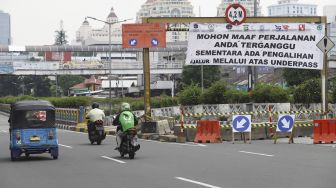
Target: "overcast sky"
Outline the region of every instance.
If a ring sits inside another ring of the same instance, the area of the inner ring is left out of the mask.
[[[120,20],[131,18],[135,19],[129,22],[135,22],[136,14],[141,6],[146,0],[62,0],[0,0],[0,10],[10,14],[11,16],[11,24],[13,45],[49,45],[54,43],[55,31],[59,29],[60,24],[60,20],[63,20],[65,30],[70,42],[75,39],[75,34],[86,16],[90,16],[105,20],[112,6]],[[190,0],[190,1],[194,7],[194,12],[198,17],[199,11],[199,7],[201,7],[201,16],[216,16],[217,8],[221,1],[219,0]],[[298,0],[302,3],[307,3],[318,4],[318,15],[323,15],[323,6],[328,5],[336,5],[336,0]],[[262,11],[264,15],[267,15],[267,6],[272,5],[277,3],[277,0],[261,0]],[[90,25],[98,29],[104,25],[96,21],[90,20]]]

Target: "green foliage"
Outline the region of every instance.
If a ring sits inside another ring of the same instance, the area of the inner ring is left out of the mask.
[[[85,79],[86,78],[82,76],[70,75],[61,75],[63,76],[58,76],[58,82],[59,88],[60,86],[63,92],[65,93],[63,93],[66,97],[68,94],[68,92],[69,88],[84,81]]]
[[[201,89],[198,85],[192,84],[186,87],[180,92],[177,95],[179,99],[179,103],[183,105],[195,105],[199,104],[200,100],[201,93],[202,93]]]
[[[202,93],[201,98],[202,103],[207,104],[222,104],[227,103],[227,99],[225,95],[225,93],[227,90],[227,83],[224,81],[218,81],[214,83],[207,89]]]
[[[311,79],[304,82],[295,88],[294,95],[294,102],[297,103],[317,103],[321,102],[321,80],[317,78],[313,79]]]
[[[318,70],[299,69],[298,69],[284,69],[283,74],[283,76],[289,86],[296,86],[302,83],[307,80],[314,78],[319,78],[320,76],[320,71]]]
[[[227,99],[227,103],[231,104],[238,103],[246,103],[250,102],[251,99],[250,98],[247,91],[235,90],[231,90],[233,89],[229,90],[225,93]]]
[[[278,86],[269,85],[265,84],[258,84],[253,92],[253,96],[252,97],[255,103],[277,103],[288,102],[289,100],[289,95],[288,91]]]
[[[182,78],[182,82],[184,86],[189,85],[190,85],[193,83],[195,83],[201,86],[201,81],[202,83],[201,76],[201,66],[185,66],[183,67]],[[210,87],[212,83],[217,81],[220,80],[220,73],[219,66],[203,66],[203,80],[204,88],[206,88]]]

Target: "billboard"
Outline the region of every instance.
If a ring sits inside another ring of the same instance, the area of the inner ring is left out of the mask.
[[[323,69],[323,53],[316,45],[325,35],[323,24],[291,23],[255,23],[243,24],[238,26],[234,26],[230,24],[204,23],[190,23],[186,65],[209,65],[266,66],[288,68],[315,69]]]
[[[71,61],[71,52],[45,52],[45,60],[48,61]]]
[[[0,74],[10,74],[14,72],[13,64],[11,63],[0,63]]]
[[[166,46],[166,32],[165,25],[163,24],[156,23],[152,24],[123,24],[122,27],[122,47],[125,48],[165,48]]]

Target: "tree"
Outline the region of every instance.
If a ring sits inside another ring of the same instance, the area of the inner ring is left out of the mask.
[[[222,104],[227,103],[227,98],[225,94],[227,90],[227,83],[224,81],[218,81],[214,83],[207,89],[202,94],[201,99],[202,103],[207,104]]]
[[[311,79],[304,82],[295,88],[294,95],[294,99],[295,103],[307,103],[305,104],[314,103],[320,103],[321,101],[321,80],[317,78],[313,78],[315,79]]]
[[[18,86],[22,83],[18,76],[10,75],[1,75],[0,78],[0,96],[16,96],[22,93],[22,89],[19,87]],[[17,86],[14,85],[17,84]]]
[[[289,92],[282,88],[278,86],[263,84],[258,84],[253,92],[253,98],[256,103],[277,103],[288,102],[289,100]]]
[[[201,66],[195,66],[191,65],[189,66],[184,66],[183,68],[182,77],[182,81],[183,85],[190,85],[193,83],[198,84],[200,87],[202,82],[201,77]],[[211,84],[219,80],[220,80],[220,73],[219,66],[203,66],[203,82],[204,88],[207,88],[211,86]]]
[[[63,45],[68,43],[67,39],[66,41],[67,36],[66,35],[66,31],[64,31],[63,26],[63,22],[61,19],[60,25],[60,29],[55,31],[56,32],[55,41],[55,45]]]
[[[192,84],[187,86],[180,92],[177,95],[179,99],[179,103],[183,105],[196,105],[200,103],[201,89],[198,85],[192,83]]]
[[[34,91],[33,95],[37,97],[49,97],[51,96],[50,85],[51,87],[50,79],[48,77],[44,76],[35,76],[33,77],[32,78],[33,84],[34,82],[33,87]]]
[[[284,69],[283,74],[283,76],[289,86],[296,86],[302,83],[307,80],[314,78],[319,78],[320,76],[320,71],[318,70],[299,69],[298,69]]]
[[[85,79],[86,78],[82,76],[70,75],[63,75],[58,77],[58,84],[61,89],[62,89],[64,95],[68,95],[68,92],[69,88],[84,81]]]

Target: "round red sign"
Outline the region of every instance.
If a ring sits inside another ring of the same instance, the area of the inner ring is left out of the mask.
[[[227,22],[233,25],[239,25],[245,21],[247,15],[246,14],[246,9],[240,4],[231,4],[226,8],[225,17]]]

